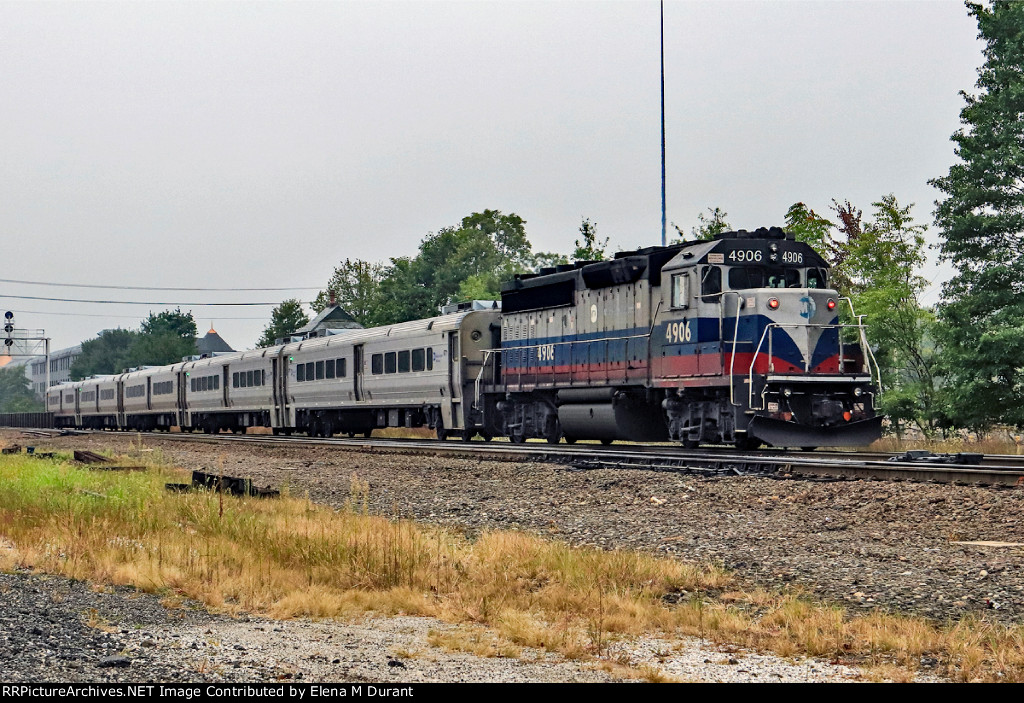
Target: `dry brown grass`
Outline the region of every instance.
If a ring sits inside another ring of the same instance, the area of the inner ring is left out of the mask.
[[[947,453],[970,452],[986,454],[1024,454],[1024,436],[1003,432],[991,434],[979,440],[974,437],[957,437],[945,439],[906,439],[900,440],[894,437],[884,437],[874,442],[865,449],[868,451],[896,453],[917,449],[921,449],[939,453]]]
[[[671,637],[682,633],[788,656],[809,655],[869,664],[887,680],[911,675],[923,655],[938,659],[940,670],[957,680],[1024,680],[1024,627],[1005,627],[970,618],[944,627],[916,618],[880,613],[852,616],[842,608],[815,603],[796,594],[736,590],[723,570],[628,551],[585,549],[521,533],[489,532],[472,541],[452,531],[366,514],[366,485],[354,478],[347,508],[338,510],[289,497],[271,501],[199,493],[170,495],[162,486],[173,474],[166,468],[128,475],[82,470],[60,462],[0,456],[0,568],[26,567],[104,584],[126,585],[161,594],[169,607],[180,607],[186,597],[226,612],[250,611],[280,618],[406,614],[432,616],[463,627],[431,635],[434,645],[492,656],[516,656],[524,647],[584,659],[605,654],[609,642],[650,633]],[[690,593],[689,599],[673,605],[666,595]],[[657,680],[654,669],[641,677]]]

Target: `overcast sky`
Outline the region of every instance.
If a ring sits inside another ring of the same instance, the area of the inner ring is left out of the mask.
[[[414,254],[422,237],[486,207],[517,213],[537,250],[570,252],[582,217],[589,217],[618,250],[660,243],[659,4],[652,1],[623,2],[21,3],[0,1],[0,278],[61,283],[210,288],[323,287],[337,262],[349,256],[374,260]],[[826,215],[832,198],[848,199],[870,215],[871,202],[890,191],[928,225],[937,194],[925,181],[944,174],[955,158],[949,136],[959,126],[960,90],[972,90],[982,58],[976,24],[961,2],[665,2],[668,219],[688,231],[704,208],[721,206],[736,229],[778,225],[796,200]],[[56,349],[78,343],[106,327],[135,327],[155,307],[0,299],[21,327],[45,328]],[[316,291],[230,293],[105,290],[0,283],[0,295],[116,300],[210,302],[311,300]],[[193,310],[202,335],[212,324],[237,350],[254,346],[271,307],[184,307]],[[930,266],[925,275],[940,284],[943,272]]]

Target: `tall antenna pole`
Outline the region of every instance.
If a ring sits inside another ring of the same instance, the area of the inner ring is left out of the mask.
[[[661,117],[661,178],[662,214],[662,223],[661,242],[662,246],[666,246],[667,242],[666,235],[666,169],[665,165],[666,159],[665,134],[665,81],[664,58],[664,0],[661,0]]]

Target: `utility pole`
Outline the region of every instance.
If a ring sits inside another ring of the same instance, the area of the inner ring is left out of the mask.
[[[664,0],[661,0],[661,111],[661,186],[662,208],[662,220],[661,243],[665,247],[667,243],[666,232],[666,148],[665,125],[665,81],[664,58]]]

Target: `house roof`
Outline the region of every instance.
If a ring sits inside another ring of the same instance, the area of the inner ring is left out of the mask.
[[[293,336],[312,336],[315,331],[322,329],[360,329],[364,328],[353,317],[338,305],[329,305],[305,326],[292,332]]]
[[[197,350],[200,355],[222,352],[235,352],[226,342],[212,327],[205,336],[197,340]]]

